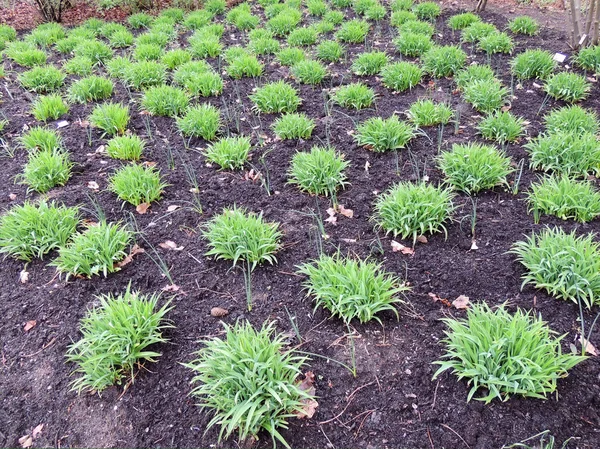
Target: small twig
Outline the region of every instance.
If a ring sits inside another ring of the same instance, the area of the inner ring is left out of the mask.
[[[278,270],[278,274],[279,273],[292,276],[299,277],[303,277],[303,276],[298,274],[281,270]]]
[[[432,438],[429,428],[428,426],[427,429],[427,435],[432,449],[436,449],[435,448]]]
[[[436,404],[437,394],[438,388],[440,384],[440,380],[439,378],[436,387],[434,391],[434,395],[433,400],[431,407],[431,410],[433,410]]]
[[[358,436],[363,426],[365,421],[371,414],[377,410],[378,409],[371,409],[373,410],[368,410],[366,413],[366,415],[361,422],[358,429],[354,435],[354,439],[356,439]]]
[[[442,423],[441,426],[444,426],[442,427],[446,428],[452,432],[457,436],[458,436],[460,440],[464,443],[467,448],[470,449],[470,447],[460,434],[459,434],[449,426]]]
[[[335,447],[331,441],[325,433],[320,424],[319,427],[319,428],[325,437],[328,442],[330,446],[331,447]]]
[[[39,350],[34,353],[22,356],[22,357],[27,358],[32,357],[38,354],[49,347],[50,346],[56,341],[56,337],[54,337],[50,342],[45,345]]]

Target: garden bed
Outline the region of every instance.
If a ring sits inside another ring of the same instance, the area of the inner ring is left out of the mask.
[[[356,145],[351,131],[366,118],[402,114],[420,97],[447,102],[459,115],[459,124],[444,127],[442,147],[481,140],[475,126],[481,116],[460,98],[451,79],[429,79],[407,92],[396,95],[382,85],[378,76],[357,77],[348,71],[354,57],[365,50],[365,44],[347,44],[347,60],[327,66],[329,75],[321,86],[295,85],[303,101],[299,110],[317,121],[311,140],[277,141],[270,127],[277,115],[253,113],[249,96],[258,85],[289,77],[289,69],[264,56],[266,74],[260,78],[225,79],[223,95],[202,100],[225,111],[225,129],[252,137],[252,158],[243,171],[219,171],[194,149],[207,147],[206,140],[182,138],[173,119],[139,114],[139,93],[129,93],[118,80],[111,101],[129,104],[133,116],[128,129],[147,141],[143,160],[154,162],[168,184],[162,199],[141,215],[107,190],[108,178],[122,164],[100,151],[106,141],[98,129],[89,129],[85,122],[95,103],[72,105],[59,132],[77,167],[66,186],[51,190],[48,196],[67,205],[84,204],[83,217],[94,220],[92,197],[112,222],[135,220],[144,237],[136,241],[146,252],[109,277],[63,281],[47,263],[57,254],[26,264],[7,257],[0,270],[2,326],[0,445],[13,446],[39,424],[45,425],[32,444],[37,447],[236,447],[233,438],[217,444],[218,428],[203,432],[212,415],[197,408],[189,396],[192,372],[180,363],[189,362],[200,347],[198,340],[222,334],[224,322],[246,319],[259,328],[265,320],[276,320],[278,331],[289,334],[290,344],[323,357],[313,357],[308,366],[316,377],[317,413],[309,420],[290,419],[290,429],[281,431],[291,447],[499,448],[548,429],[561,442],[572,436],[579,438],[572,447],[593,448],[600,446],[600,362],[594,356],[572,369],[568,377],[559,381],[558,394],[544,400],[515,397],[506,402],[465,401],[470,387],[447,372],[432,382],[436,361],[443,355],[444,316],[463,317],[465,312],[433,300],[431,294],[452,301],[461,295],[496,306],[507,301],[511,310],[520,307],[540,313],[554,331],[565,334],[564,351],[579,338],[579,309],[575,303],[559,300],[528,286],[521,290],[523,268],[508,251],[516,241],[549,224],[580,233],[600,231],[598,220],[583,225],[546,216],[536,225],[528,212],[525,191],[539,176],[528,168],[525,139],[505,149],[515,163],[526,160],[516,195],[503,187],[477,194],[476,236],[471,235],[472,199],[458,193],[453,221],[447,225],[447,234],[427,235],[427,243],[416,243],[413,255],[392,251],[391,237],[375,231],[371,219],[375,197],[399,180],[416,181],[424,176],[436,184],[444,179],[433,159],[438,155],[438,128],[429,128],[410,142],[410,151],[375,153]],[[175,327],[164,332],[169,341],[156,349],[163,354],[156,363],[145,365],[128,389],[111,387],[99,395],[70,392],[72,365],[65,362],[66,347],[79,337],[79,323],[98,294],[122,292],[129,284],[144,292],[157,292],[171,285],[150,257],[154,247],[165,261],[178,291],[163,294],[173,296],[174,309],[167,315]],[[337,252],[373,258],[408,282],[411,287],[397,321],[393,313],[381,314],[382,323],[352,324],[354,339],[348,337],[348,328],[304,296],[296,265],[317,257],[319,240],[328,254]],[[277,264],[258,267],[252,276],[253,310],[247,311],[243,273],[204,255],[208,249],[199,229],[210,217],[235,204],[263,214],[266,220],[281,223],[284,247],[277,255]],[[338,214],[336,224],[325,222],[326,239],[320,240],[315,213],[325,219],[331,200],[304,194],[288,183],[287,171],[293,154],[329,142],[349,159],[348,187],[338,193],[338,202],[354,212],[352,219]],[[25,70],[7,60],[2,109],[9,122],[3,134],[9,146],[17,148],[17,137],[36,123],[29,113],[32,96],[20,86],[16,76]],[[563,103],[548,99],[536,81],[526,80],[515,88],[511,112],[528,120],[528,138],[541,132],[543,114]],[[376,90],[376,107],[353,112],[332,104],[327,116],[327,90],[335,86],[361,81]],[[2,158],[0,208],[6,209],[36,196],[14,181],[28,158],[19,148],[12,157]],[[535,37],[514,36],[516,54],[532,47],[571,55],[565,35],[543,27]],[[398,59],[392,40],[396,31],[385,20],[370,30],[368,48],[384,50]],[[445,21],[458,11],[444,11],[437,21],[436,42],[460,44],[460,33],[449,30]],[[511,86],[510,55],[493,55],[490,63],[505,86]],[[199,184],[202,215],[193,210],[191,187],[184,166],[193,167]],[[244,34],[228,24],[221,40],[224,47],[245,42]],[[600,89],[595,81],[590,96],[581,105],[600,112]],[[490,12],[480,15],[503,30],[508,19]],[[464,43],[470,61],[487,62],[487,56]],[[354,346],[357,377],[331,359],[350,364]],[[221,319],[211,316],[211,307],[226,308],[230,313]],[[181,250],[162,249],[159,244],[171,239]],[[59,66],[64,57],[54,51],[48,62]],[[257,443],[259,448],[272,445],[267,435]],[[185,46],[190,32],[180,34],[178,43]],[[27,283],[19,282],[22,269],[29,273]],[[596,314],[585,312],[587,327]],[[252,166],[262,179],[247,175]],[[302,342],[298,341],[291,319],[296,323]],[[208,60],[221,73],[215,58]],[[23,330],[34,319],[34,327]]]

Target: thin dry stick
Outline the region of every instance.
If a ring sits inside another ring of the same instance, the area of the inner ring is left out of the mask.
[[[459,438],[465,445],[468,449],[472,449],[470,447],[460,434],[458,434],[455,430],[448,426],[444,424],[441,424],[441,425],[449,430],[459,437]]]
[[[429,427],[427,427],[427,435],[432,449],[435,449],[434,445],[430,431]]]

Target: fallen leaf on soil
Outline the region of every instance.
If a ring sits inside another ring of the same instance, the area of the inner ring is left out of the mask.
[[[143,202],[145,203],[140,203],[136,208],[136,212],[138,212],[140,214],[146,214],[147,211],[151,204]]]
[[[416,240],[421,243],[425,244],[429,242],[428,241],[427,238],[423,235],[419,236],[418,236]]]
[[[31,436],[29,435],[25,435],[25,436],[20,437],[18,441],[22,448],[28,448],[32,446],[33,440]]]
[[[17,195],[13,193],[10,193],[9,195],[9,199],[12,201],[16,200],[17,199]]]
[[[341,240],[347,243],[355,243],[358,241],[355,239],[342,238]]]
[[[159,246],[164,249],[167,249],[176,251],[180,251],[184,249],[184,247],[183,246],[179,246],[174,242],[171,240],[167,240],[164,242],[159,243]]]
[[[65,120],[62,120],[56,123],[57,130],[58,129],[63,128],[69,125],[69,122]]]
[[[441,302],[448,307],[452,307],[452,304],[448,299],[442,298],[437,295],[433,293],[428,293],[428,296],[432,298],[434,301],[435,302]]]
[[[584,347],[585,352],[593,356],[598,356],[598,354],[597,350],[593,344],[582,336],[581,335],[579,340],[582,345],[582,347]]]
[[[99,188],[99,186],[97,182],[93,181],[89,181],[87,184],[87,187],[93,190],[97,191]]]
[[[336,224],[337,221],[336,212],[334,208],[328,208],[326,211],[329,216],[326,220],[324,221],[332,224]]]
[[[354,210],[345,208],[344,205],[340,204],[337,207],[337,212],[338,212],[342,215],[348,218],[352,218],[353,216],[353,211]]]
[[[229,311],[226,309],[219,307],[213,307],[210,312],[212,317],[222,317],[228,315]]]
[[[155,167],[158,164],[155,162],[150,161],[146,161],[141,164],[146,167],[151,168]]]
[[[250,180],[254,182],[255,182],[261,179],[261,174],[253,169],[249,170],[244,176],[245,181],[246,180]]]
[[[452,303],[452,305],[457,309],[467,309],[470,304],[470,298],[464,295],[459,295]]]
[[[169,207],[168,205],[167,211],[170,212],[174,211],[181,207],[182,206],[176,205],[170,205]]]
[[[400,252],[403,254],[408,255],[412,255],[414,254],[414,250],[412,248],[408,247],[405,246],[396,241],[392,241],[391,243],[392,251],[395,252]]]
[[[477,245],[475,240],[472,240],[471,248],[469,249],[473,250],[477,250],[479,249]]]
[[[95,153],[105,153],[105,145],[100,145],[95,151]]]
[[[180,287],[174,284],[170,284],[172,285],[168,285],[162,288],[161,290],[167,292],[178,292],[180,289]]]
[[[129,254],[121,261],[115,264],[115,267],[121,268],[126,265],[132,262],[135,255],[140,254],[145,252],[145,250],[137,245],[136,243],[132,248]]]
[[[26,323],[24,326],[24,331],[26,332],[30,330],[34,327],[35,327],[37,323],[36,320],[31,320],[27,322]]]
[[[29,272],[22,270],[19,275],[19,278],[20,282],[24,284],[28,282],[29,278]]]
[[[300,419],[304,418],[308,419],[312,418],[315,413],[318,406],[318,402],[314,399],[304,399],[301,401],[303,405],[302,410],[298,411],[296,415]],[[311,371],[307,371],[304,378],[299,384],[299,388],[314,397],[315,392],[314,381],[314,373]]]
[[[84,128],[89,126],[90,124],[90,122],[86,120],[83,120],[83,122],[80,118],[78,121],[78,124],[79,126]]]
[[[42,431],[44,427],[44,424],[40,424],[34,428],[32,433],[32,437],[35,439]]]

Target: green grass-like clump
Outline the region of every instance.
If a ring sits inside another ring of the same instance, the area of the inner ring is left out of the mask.
[[[468,311],[466,319],[443,318],[449,330],[445,332],[447,337],[443,342],[446,347],[445,360],[433,362],[440,366],[433,378],[450,369],[459,379],[466,378],[471,388],[467,397],[468,402],[481,390],[485,390],[485,396],[475,398],[488,404],[497,398],[505,402],[513,395],[545,399],[547,395],[555,392],[558,379],[567,376],[568,370],[586,358],[569,353],[562,354],[561,341],[564,336],[556,338],[553,332],[541,318],[520,309],[512,316],[503,305],[493,310],[485,303],[474,304]]]
[[[27,89],[39,93],[46,93],[56,91],[63,85],[65,77],[64,73],[59,69],[53,66],[49,65],[47,66],[38,66],[33,68],[18,75],[18,79],[22,86]]]
[[[129,111],[128,107],[117,103],[110,102],[98,105],[95,107],[89,117],[89,122],[94,126],[102,130],[105,135],[112,136],[124,133],[130,120]]]
[[[161,59],[164,53],[163,48],[159,45],[150,43],[146,44],[140,44],[138,43],[135,48],[132,54],[133,58],[137,61],[157,61]]]
[[[356,134],[354,138],[358,145],[363,146],[375,152],[382,152],[404,148],[415,135],[413,127],[404,121],[400,121],[395,114],[386,119],[379,117],[373,117],[361,123],[357,127]]]
[[[203,236],[208,242],[209,249],[205,255],[213,256],[217,259],[230,260],[235,267],[239,262],[247,263],[250,272],[258,265],[265,262],[271,264],[276,263],[275,253],[281,248],[280,242],[282,234],[279,230],[279,224],[267,222],[263,220],[262,214],[248,213],[244,208],[225,208],[222,213],[213,217],[207,224],[203,232]]]
[[[577,105],[570,105],[553,110],[544,116],[545,125],[548,132],[562,131],[567,132],[596,134],[600,128],[597,113],[593,110],[589,109],[585,109]]]
[[[135,161],[139,160],[143,152],[146,143],[136,134],[130,135],[118,136],[114,137],[107,142],[106,149],[107,154],[111,157],[117,159]]]
[[[507,185],[507,176],[513,171],[510,158],[493,146],[476,143],[454,144],[451,151],[443,151],[438,158],[438,164],[446,177],[446,182],[456,189],[471,194],[500,185]]]
[[[91,40],[85,40],[81,42],[74,48],[73,52],[74,56],[82,56],[87,57],[96,63],[101,63],[105,62],[110,59],[113,55],[113,51],[108,45],[101,41],[95,39]]]
[[[158,116],[176,117],[184,113],[188,107],[190,99],[187,92],[177,87],[166,85],[151,87],[145,90],[141,101],[141,105],[144,110],[153,115]]]
[[[205,97],[221,95],[224,85],[223,80],[218,73],[211,70],[205,72],[196,74],[196,75],[189,78],[184,84],[184,86],[191,95]]]
[[[481,22],[481,18],[475,14],[470,12],[455,14],[448,19],[447,23],[449,27],[453,30],[461,30],[477,22]]]
[[[112,81],[110,79],[100,76],[92,75],[74,82],[69,88],[68,95],[69,100],[76,103],[84,103],[106,99],[112,95],[114,86]]]
[[[94,275],[104,274],[105,278],[109,274],[120,270],[118,263],[127,256],[127,248],[133,239],[133,232],[117,223],[101,222],[97,224],[90,224],[83,232],[75,234],[70,243],[60,248],[58,257],[49,265],[55,266],[58,272],[66,274],[67,279],[72,276],[82,276],[88,278]]]
[[[343,42],[352,43],[360,43],[364,41],[370,29],[370,24],[366,21],[358,19],[354,19],[343,23],[340,28],[335,35],[337,39]]]
[[[45,64],[47,60],[47,55],[45,51],[39,49],[32,44],[21,41],[16,41],[10,43],[5,50],[4,54],[15,63],[25,67],[33,67]]]
[[[309,46],[315,44],[318,38],[318,34],[316,30],[312,27],[301,27],[295,29],[288,35],[287,39],[287,43],[291,46]]]
[[[245,163],[248,159],[248,156],[251,149],[251,143],[248,137],[243,136],[241,137],[227,137],[219,140],[205,149],[203,153],[205,155],[206,159],[218,165],[223,169],[229,169],[233,170],[242,168]]]
[[[332,40],[325,40],[317,45],[316,50],[316,57],[320,60],[327,62],[338,62],[344,55],[345,49],[341,44],[336,41]]]
[[[523,119],[514,115],[509,111],[497,111],[489,114],[480,121],[477,127],[480,134],[486,139],[495,141],[501,144],[508,142],[516,142],[525,132],[525,127],[526,121]]]
[[[22,173],[18,177],[21,183],[27,185],[29,189],[41,193],[45,193],[54,187],[65,185],[71,176],[71,171],[74,164],[70,160],[69,154],[65,151],[58,148],[52,149],[42,149],[37,152],[30,152]]]
[[[302,415],[305,402],[315,399],[310,393],[300,388],[298,380],[306,358],[298,355],[292,350],[286,349],[285,337],[281,335],[274,335],[275,329],[273,323],[265,324],[258,332],[249,323],[238,322],[232,326],[224,324],[226,332],[224,339],[212,338],[203,342],[204,346],[197,354],[197,359],[185,365],[196,373],[191,382],[196,385],[190,394],[199,400],[199,406],[214,412],[214,416],[206,427],[210,428],[216,425],[220,427],[218,439],[228,438],[236,431],[240,442],[257,435],[263,430],[267,431],[273,439],[289,447],[278,429],[287,427],[287,420],[298,414]]]
[[[177,119],[177,126],[184,136],[193,137],[200,137],[209,141],[214,140],[221,126],[221,115],[219,109],[209,104],[204,103],[188,108],[184,116]]]
[[[239,79],[243,77],[258,77],[262,75],[264,68],[264,66],[255,55],[245,54],[234,58],[227,65],[226,69],[229,76],[235,79]]]
[[[434,21],[441,14],[441,10],[440,6],[436,3],[431,1],[426,1],[415,4],[414,11],[418,19],[423,20]]]
[[[398,27],[399,35],[410,34],[419,34],[424,35],[431,38],[435,30],[434,26],[430,23],[418,20],[407,20]]]
[[[169,70],[174,70],[182,65],[191,61],[192,57],[191,53],[187,50],[183,49],[176,49],[165,52],[161,57],[161,63],[165,65]]]
[[[149,346],[167,342],[161,333],[172,326],[165,321],[165,316],[172,308],[169,301],[158,310],[159,294],[145,295],[131,290],[130,284],[124,293],[117,295],[101,295],[97,297],[99,305],[88,311],[80,323],[81,338],[69,346],[66,356],[68,361],[78,365],[73,374],[82,374],[72,384],[72,389],[80,393],[84,391],[101,392],[108,387],[116,384],[121,385],[125,379],[133,380],[135,369],[145,362],[154,362],[161,354],[153,350],[149,350]]]
[[[478,42],[479,40],[488,35],[499,31],[497,29],[494,24],[479,21],[473,23],[469,25],[461,31],[461,38],[463,42],[472,43]]]
[[[502,85],[500,81],[493,79],[495,80],[484,80],[474,81],[466,85],[463,90],[464,99],[473,106],[473,108],[480,112],[489,113],[497,110],[501,108],[505,105],[509,91],[507,88]]]
[[[266,113],[295,112],[298,107],[301,103],[301,100],[297,93],[296,89],[289,84],[282,80],[277,81],[265,84],[256,90],[250,97],[254,104],[254,109],[260,112]]]
[[[383,85],[388,88],[396,92],[402,92],[411,89],[420,83],[423,75],[423,70],[417,65],[413,63],[404,61],[401,61],[388,64],[382,68],[380,73]]]
[[[530,36],[536,35],[539,31],[539,25],[537,21],[531,17],[527,16],[518,16],[508,22],[508,27],[511,32],[515,34],[522,34]]]
[[[600,74],[600,44],[592,46],[586,47],[581,49],[575,57],[575,63],[580,67],[595,74]]]
[[[134,41],[134,36],[130,31],[126,30],[117,31],[110,35],[109,40],[110,46],[113,48],[126,48],[132,45]]]
[[[460,47],[448,45],[446,46],[434,46],[422,56],[423,67],[426,72],[435,77],[447,77],[451,76],[461,69],[465,65],[467,57],[465,52]]]
[[[546,290],[551,296],[575,302],[580,301],[589,308],[600,303],[600,258],[599,245],[595,240],[594,234],[578,236],[573,232],[567,233],[560,228],[546,228],[538,233],[527,236],[525,240],[516,242],[510,251],[517,256],[517,260],[525,267],[526,271],[523,276],[523,285],[532,284],[535,288]]]
[[[591,88],[591,84],[584,76],[570,72],[562,72],[557,74],[550,76],[545,84],[544,89],[549,96],[555,99],[564,101],[568,103],[573,103],[581,101],[588,97]]]
[[[535,78],[545,80],[552,74],[556,66],[556,61],[554,61],[552,53],[546,50],[538,49],[528,49],[515,57],[511,62],[511,69],[513,74],[520,79],[530,79]]]
[[[69,108],[68,104],[64,101],[60,95],[56,94],[50,94],[50,95],[38,97],[32,105],[31,111],[36,120],[41,121],[56,120],[68,112]]]
[[[418,127],[423,127],[448,124],[453,115],[453,111],[449,105],[442,103],[435,103],[431,100],[427,99],[420,99],[411,105],[408,111],[408,115],[411,122]]]
[[[482,37],[479,41],[477,48],[485,52],[490,55],[492,54],[501,53],[509,54],[512,53],[514,47],[514,43],[509,35],[503,32],[494,32]]]
[[[134,63],[125,64],[122,71],[123,80],[125,84],[135,90],[142,90],[146,88],[163,85],[166,79],[166,66],[156,61],[142,61]]]
[[[403,10],[399,10],[397,11],[393,11],[390,17],[390,24],[395,27],[399,27],[403,24],[408,21],[416,21],[417,17],[415,13],[411,11]]]
[[[299,152],[294,155],[288,174],[290,184],[296,185],[301,190],[313,194],[326,196],[335,198],[337,191],[347,185],[345,171],[349,164],[341,154],[337,153],[334,148],[328,147],[315,146],[308,152]]]
[[[28,151],[45,150],[50,150],[59,149],[63,147],[62,139],[61,138],[57,131],[40,126],[36,126],[29,129],[28,131],[18,138],[18,140],[21,146]]]
[[[469,66],[462,70],[458,71],[454,77],[454,80],[460,90],[464,90],[467,85],[475,81],[491,81],[496,80],[495,73],[492,68],[488,65],[473,64]]]
[[[409,290],[397,277],[384,271],[381,264],[361,259],[342,258],[339,254],[332,256],[322,254],[319,259],[299,266],[299,273],[309,277],[303,284],[308,296],[315,297],[315,309],[321,306],[329,311],[335,317],[340,317],[347,325],[354,319],[358,319],[362,323],[375,320],[381,324],[381,319],[376,315],[388,310],[393,312],[398,319],[399,314],[395,305],[402,302],[398,297],[400,293]]]
[[[525,145],[530,157],[530,168],[547,171],[552,171],[572,176],[584,177],[590,174],[600,175],[600,143],[595,135],[587,133],[557,131],[547,134],[542,134]]]
[[[434,45],[430,36],[423,34],[411,32],[404,32],[392,41],[400,54],[407,57],[419,57],[430,50]]]
[[[127,71],[134,63],[128,56],[117,56],[106,63],[105,66],[107,73],[110,77],[125,81],[125,74]]]
[[[412,237],[413,245],[418,237],[427,233],[433,234],[443,231],[446,236],[447,232],[444,223],[449,220],[454,209],[452,201],[454,195],[450,189],[438,187],[424,183],[415,184],[407,182],[401,182],[396,184],[378,198],[375,204],[375,214],[373,218],[379,228],[383,229],[386,234],[390,233],[395,237],[407,238]]]
[[[315,85],[321,83],[327,74],[327,69],[320,62],[313,60],[307,59],[297,63],[292,66],[291,71],[292,75],[299,83]]]
[[[277,59],[281,65],[286,66],[292,66],[306,59],[306,54],[302,49],[295,47],[287,47],[280,50],[277,54]]]
[[[377,75],[388,62],[388,57],[386,53],[381,51],[372,51],[370,52],[360,53],[354,60],[350,69],[354,74],[363,76],[366,75]]]
[[[79,220],[79,207],[68,207],[43,200],[36,204],[26,201],[23,205],[15,206],[0,217],[0,253],[25,261],[29,261],[35,258],[41,258],[49,252],[65,245],[76,231]]]
[[[133,163],[120,168],[109,178],[109,189],[117,195],[122,200],[136,206],[144,203],[148,205],[155,201],[159,200],[167,184],[163,183],[161,179],[160,172],[153,167],[147,167]]]
[[[334,103],[346,108],[350,108],[359,110],[371,106],[375,100],[375,91],[363,83],[351,83],[340,87],[334,91],[331,97]]]
[[[314,120],[302,113],[288,113],[283,115],[274,122],[272,126],[275,133],[279,138],[284,140],[289,139],[307,139],[311,137],[313,129],[316,127]]]
[[[535,223],[539,222],[541,214],[554,215],[564,220],[571,219],[583,223],[589,222],[600,215],[600,194],[589,181],[580,181],[564,176],[557,176],[553,175],[544,178],[537,183],[532,184],[528,196],[529,212],[533,213]]]

